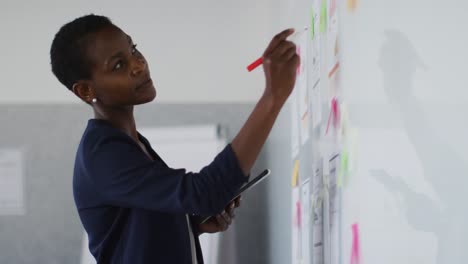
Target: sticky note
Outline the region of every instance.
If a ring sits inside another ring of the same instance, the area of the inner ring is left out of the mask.
[[[326,31],[327,25],[327,20],[328,16],[327,11],[327,2],[326,0],[322,0],[321,10],[320,15],[320,32],[323,33]]]
[[[338,126],[340,122],[340,114],[338,100],[335,96],[333,99],[332,97],[331,103],[330,112],[327,124],[326,133],[327,135],[330,125],[330,123],[332,123],[335,129],[339,127]]]
[[[335,16],[337,5],[336,0],[330,0],[330,4],[329,8],[330,16],[331,17]]]
[[[301,228],[302,224],[301,222],[302,218],[302,214],[301,205],[300,201],[297,201],[296,204],[296,221],[297,221],[296,223],[298,228]]]
[[[349,0],[345,1],[347,2],[347,10],[351,11],[355,11],[357,7],[358,1],[359,0]]]
[[[348,159],[349,161],[348,155],[348,151],[345,149],[341,154],[341,159],[340,170],[338,176],[337,183],[338,187],[342,187],[343,185],[343,179],[348,173],[349,172],[348,167]]]
[[[352,225],[352,240],[351,257],[350,264],[360,264],[360,249],[359,232],[359,228],[357,223],[356,223]]]
[[[293,186],[291,187],[296,187],[298,183],[299,171],[299,160],[295,160],[293,172],[291,185]]]

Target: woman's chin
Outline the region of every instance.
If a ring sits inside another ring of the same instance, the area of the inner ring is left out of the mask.
[[[151,102],[156,99],[157,94],[156,89],[153,87],[152,89],[148,89],[148,92],[143,95],[145,96],[142,96],[141,101],[136,104],[137,105],[141,104],[145,104]]]

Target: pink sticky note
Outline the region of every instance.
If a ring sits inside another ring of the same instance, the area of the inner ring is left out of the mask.
[[[330,17],[334,16],[337,8],[337,0],[331,0],[330,3]]]
[[[360,264],[360,255],[359,236],[359,231],[358,224],[356,223],[352,225],[352,235],[353,239],[352,240],[351,257],[350,264]]]
[[[298,228],[302,227],[301,226],[301,220],[302,218],[301,205],[299,201],[297,202],[296,203],[296,215],[297,221],[296,223]]]
[[[337,128],[339,124],[339,120],[340,116],[339,109],[338,101],[336,97],[334,97],[331,101],[331,106],[330,113],[327,124],[326,134],[328,134],[330,123],[332,123],[335,129]]]

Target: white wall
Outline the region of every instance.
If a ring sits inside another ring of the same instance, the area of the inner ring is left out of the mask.
[[[179,0],[163,1],[146,1],[142,0],[126,1],[56,1],[52,0],[36,1],[15,1],[11,0],[0,3],[0,22],[2,61],[0,68],[2,87],[0,94],[0,103],[76,103],[80,101],[67,91],[55,78],[50,71],[49,48],[54,35],[63,24],[79,16],[90,13],[106,15],[133,37],[150,64],[153,79],[158,90],[157,102],[249,102],[256,101],[263,90],[264,82],[262,70],[249,74],[244,68],[262,52],[270,36],[265,34],[268,21],[265,6],[268,0],[240,0],[236,1],[220,0],[183,1]]]
[[[357,155],[358,165],[344,193],[344,261],[349,261],[351,234],[351,224],[357,222],[360,226],[363,263],[423,263],[428,264],[467,263],[468,253],[464,248],[468,242],[468,228],[465,224],[468,219],[468,212],[465,205],[467,184],[468,140],[465,136],[468,132],[466,117],[468,113],[468,91],[465,83],[468,39],[463,29],[468,22],[468,4],[458,0],[437,1],[410,0],[374,0],[361,2],[355,13],[349,13],[343,7],[342,34],[342,82],[345,98],[350,107],[351,121],[357,128],[359,135]]]

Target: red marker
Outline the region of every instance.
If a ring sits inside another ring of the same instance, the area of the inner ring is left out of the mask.
[[[247,66],[247,70],[250,72],[254,70],[256,68],[263,63],[263,58],[261,57],[259,58],[249,65]],[[290,36],[289,39],[293,39],[299,36],[300,35],[302,35],[302,33],[308,30],[308,27],[306,27],[300,31],[293,33],[294,34]]]
[[[247,65],[247,70],[250,72],[256,68],[263,63],[263,58],[261,57],[259,58],[248,66]]]

